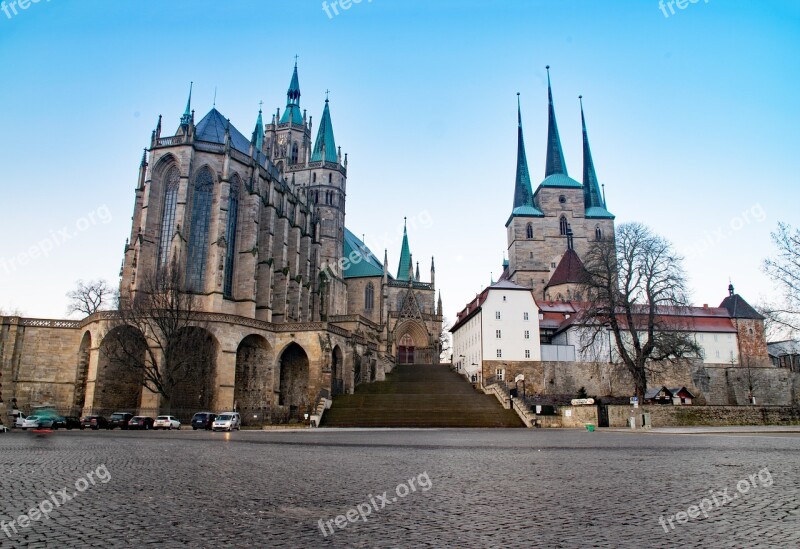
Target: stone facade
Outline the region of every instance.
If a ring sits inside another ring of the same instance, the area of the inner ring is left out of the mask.
[[[312,147],[312,120],[299,110],[300,90],[295,66],[283,117],[279,108],[269,124],[263,125],[260,110],[251,139],[247,139],[215,107],[196,125],[189,101],[176,133],[164,136],[160,117],[139,168],[130,236],[125,246],[120,285],[121,300],[134,300],[156,273],[173,268],[194,298],[197,315],[190,328],[204,333],[202,359],[169,407],[184,420],[199,409],[239,410],[246,423],[292,420],[312,411],[321,394],[352,392],[356,384],[380,379],[397,361],[398,341],[409,334],[414,362],[438,363],[442,302],[436,303],[432,267],[430,284],[416,279],[401,283],[388,275],[386,264],[367,276],[348,266],[374,257],[364,245],[345,254],[345,215],[348,159],[335,144],[329,103],[326,99],[317,137]],[[167,404],[104,352],[104,347],[121,334],[113,313],[98,313],[79,322],[8,317],[2,318],[2,399],[26,410],[35,404],[51,404],[71,413],[128,411],[156,414]],[[374,294],[369,308],[364,299],[369,284]]]

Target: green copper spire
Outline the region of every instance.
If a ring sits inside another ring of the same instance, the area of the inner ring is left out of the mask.
[[[521,110],[519,93],[517,93],[518,103],[518,139],[517,162],[514,199],[514,208],[525,206],[534,207],[532,189],[526,157],[521,119]]]
[[[261,151],[263,146],[264,127],[263,126],[262,114],[261,103],[260,106],[256,123],[251,140],[251,144],[253,144],[255,151]]]
[[[614,218],[614,216],[607,211],[605,201],[600,191],[600,187],[597,178],[589,144],[582,101],[582,96],[579,96],[581,112],[583,143],[583,188],[586,213],[586,217]]]
[[[191,116],[191,101],[193,82],[190,82],[190,88],[189,95],[186,106],[185,111],[181,118],[181,125],[186,125],[188,126],[191,122],[192,117]]]
[[[299,82],[297,66],[297,62],[295,62],[293,73],[287,94],[287,103],[286,108],[281,118],[280,122],[281,124],[290,122],[294,124],[302,125],[303,121],[302,113],[300,111],[300,103],[299,103],[301,94],[299,86]]]
[[[559,174],[568,175],[558,131],[554,109],[552,93],[550,80],[549,65],[547,66],[548,90],[548,131],[547,144],[546,167],[545,178],[554,174]]]
[[[319,126],[318,133],[311,159],[311,162],[316,162],[323,161],[327,162],[338,163],[338,153],[335,143],[331,120],[329,106],[329,101],[326,97],[322,118]]]
[[[406,219],[404,216],[404,228],[401,253],[396,280],[408,281],[409,277],[409,273],[411,266],[411,256],[407,234]]]

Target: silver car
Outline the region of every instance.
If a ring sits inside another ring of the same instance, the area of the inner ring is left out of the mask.
[[[239,413],[235,412],[226,412],[218,415],[212,425],[212,431],[224,430],[227,431],[240,430],[241,424],[241,419]]]
[[[179,420],[173,416],[163,415],[156,418],[153,424],[153,430],[164,429],[181,429],[181,424]]]

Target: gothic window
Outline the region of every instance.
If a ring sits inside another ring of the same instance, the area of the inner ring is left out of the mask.
[[[195,178],[193,189],[193,195],[187,266],[187,286],[190,291],[199,292],[203,290],[204,284],[205,266],[207,254],[211,208],[213,196],[213,178],[209,167],[203,167]]]
[[[312,183],[316,183],[317,177],[317,175],[315,171],[312,175]]]
[[[328,183],[331,184],[332,184],[332,174],[329,173],[329,179]]]
[[[238,215],[240,180],[235,175],[230,182],[230,186],[228,206],[228,221],[226,231],[226,243],[227,245],[225,258],[224,285],[223,289],[225,297],[232,297],[233,275],[235,252],[236,234]]]
[[[526,238],[528,239],[532,239],[533,237],[533,228],[531,223],[528,223],[526,229]]]
[[[173,166],[168,171],[164,179],[164,198],[161,219],[158,264],[159,269],[167,264],[171,242],[174,235],[175,225],[175,218],[178,188],[180,177],[177,166]]]
[[[297,164],[298,162],[298,148],[297,143],[294,143],[292,147],[291,158],[291,164]]]
[[[602,231],[599,226],[596,226],[595,229],[595,235],[597,241],[602,240]]]
[[[372,283],[368,283],[365,289],[365,302],[364,309],[368,311],[373,310],[374,302],[374,286]]]
[[[568,225],[567,221],[565,216],[562,215],[560,219],[560,235],[563,236],[567,235]]]

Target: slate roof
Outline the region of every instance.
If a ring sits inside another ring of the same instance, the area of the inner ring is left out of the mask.
[[[725,308],[728,312],[731,318],[740,319],[764,320],[766,318],[760,314],[751,306],[738,294],[732,294],[725,298],[720,305],[720,307]]]
[[[195,133],[195,139],[213,143],[224,144],[225,140],[225,131],[228,121],[216,108],[212,108],[196,126]],[[245,154],[249,155],[250,147],[250,141],[237,129],[231,124],[230,126],[231,144],[233,148]]]

